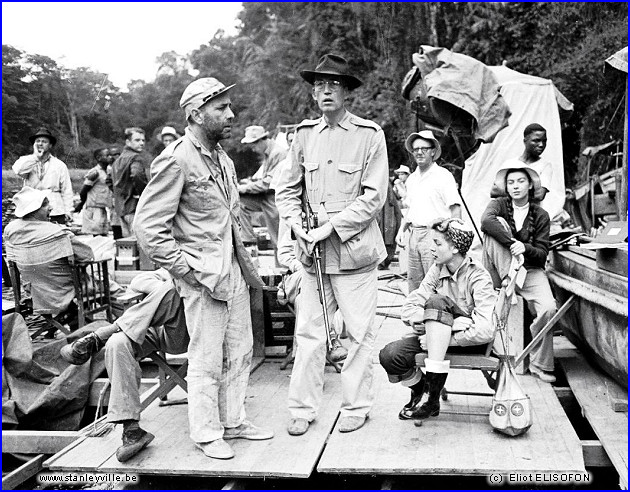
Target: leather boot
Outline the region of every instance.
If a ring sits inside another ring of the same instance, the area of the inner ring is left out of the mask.
[[[426,382],[425,387],[428,387],[427,391],[429,396],[427,401],[421,405],[418,409],[413,412],[412,419],[423,420],[434,416],[438,416],[440,411],[440,398],[441,392],[444,386],[449,373],[438,373],[426,372]]]
[[[426,392],[426,378],[424,374],[422,374],[420,381],[414,385],[410,387],[411,391],[411,396],[410,400],[401,410],[398,415],[399,419],[403,420],[407,420],[412,418],[413,412],[419,408],[423,396]]]

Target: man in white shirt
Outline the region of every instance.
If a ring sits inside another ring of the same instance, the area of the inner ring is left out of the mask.
[[[15,163],[12,168],[15,173],[22,178],[23,185],[39,190],[49,190],[48,196],[51,208],[50,221],[63,224],[70,220],[74,209],[72,185],[66,164],[52,155],[51,152],[57,140],[46,127],[41,127],[29,139],[33,147],[33,153],[29,155],[20,157]]]
[[[441,147],[431,130],[424,130],[419,132],[410,134],[405,143],[406,150],[413,155],[418,167],[406,181],[407,195],[404,202],[408,207],[396,240],[399,246],[408,248],[408,278],[409,294],[417,289],[434,261],[430,251],[431,245],[428,225],[437,218],[444,217],[461,218],[461,202],[455,180],[449,171],[437,165],[437,161],[441,154]]]

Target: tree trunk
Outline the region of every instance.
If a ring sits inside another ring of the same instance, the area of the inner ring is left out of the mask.
[[[430,38],[430,44],[435,47],[439,47],[439,41],[437,29],[437,23],[438,9],[440,8],[439,3],[432,2],[428,4],[429,10],[429,16]]]

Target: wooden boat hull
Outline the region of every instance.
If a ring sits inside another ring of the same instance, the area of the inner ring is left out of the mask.
[[[571,247],[567,250],[552,253],[549,277],[559,305],[567,300],[572,293],[578,295],[575,304],[564,316],[559,323],[568,339],[574,344],[592,361],[624,387],[628,387],[628,327],[627,304],[628,293],[627,278],[598,268],[594,251],[582,251],[576,247]]]

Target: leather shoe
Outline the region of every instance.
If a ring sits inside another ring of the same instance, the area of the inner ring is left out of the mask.
[[[297,436],[302,435],[306,433],[310,425],[309,421],[305,419],[301,418],[293,418],[288,425],[287,430],[290,435]]]
[[[70,364],[77,365],[81,365],[88,361],[92,355],[96,354],[104,345],[99,336],[94,333],[90,333],[74,341],[72,344],[63,346],[60,351],[60,354],[63,359]]]
[[[345,433],[354,431],[360,429],[365,423],[367,419],[367,416],[347,416],[341,418],[339,422],[339,432]]]
[[[229,444],[222,439],[218,439],[216,440],[204,443],[196,443],[197,447],[202,450],[205,455],[211,458],[220,459],[229,459],[234,458],[235,454],[233,450]]]
[[[246,419],[242,424],[234,428],[226,428],[224,432],[223,439],[227,440],[232,439],[239,439],[237,438],[252,440],[265,440],[273,438],[274,434],[273,430],[259,427],[248,421]]]
[[[124,444],[116,450],[116,456],[119,462],[125,462],[137,454],[149,444],[153,440],[155,436],[139,427],[134,428],[123,432],[122,440]]]

